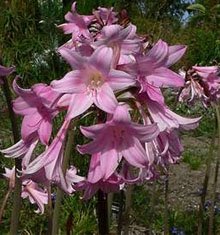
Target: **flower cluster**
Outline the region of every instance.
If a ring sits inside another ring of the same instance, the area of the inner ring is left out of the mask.
[[[37,84],[28,89],[21,88],[18,84],[19,78],[15,79],[13,84],[14,90],[18,96],[13,103],[15,113],[23,116],[21,131],[21,140],[13,146],[1,151],[7,157],[22,158],[22,164],[21,179],[27,182],[26,186],[31,187],[29,182],[39,183],[43,185],[56,184],[66,192],[70,194],[77,190],[83,190],[85,199],[91,198],[99,189],[105,192],[118,191],[127,183],[135,183],[153,179],[160,173],[158,169],[166,169],[168,164],[176,163],[179,159],[183,149],[178,136],[178,129],[190,130],[197,126],[200,118],[191,119],[182,117],[170,110],[166,104],[162,93],[161,88],[180,87],[184,85],[184,79],[169,68],[185,54],[186,47],[182,45],[169,46],[166,42],[159,40],[150,50],[146,46],[146,41],[136,33],[136,26],[130,23],[123,23],[113,9],[99,8],[90,15],[79,15],[76,10],[76,3],[72,3],[72,10],[65,15],[67,22],[59,26],[66,34],[71,34],[71,39],[58,49],[60,55],[70,65],[71,69],[62,79],[52,81],[50,85],[42,84]],[[92,141],[86,144],[75,146],[79,153],[92,155],[87,176],[83,177],[77,175],[76,167],[72,166],[64,173],[62,169],[64,154],[64,147],[66,134],[72,120],[87,113],[93,113],[96,124],[89,126],[80,126],[81,133]],[[66,115],[64,120],[55,137],[51,136],[54,118],[62,112]],[[45,149],[39,156],[34,151],[37,145],[44,145]]]
[[[218,66],[208,66],[206,67],[194,66],[186,72],[185,71],[181,71],[181,75],[185,78],[185,85],[179,97],[179,101],[184,102],[186,102],[190,104],[194,102],[196,100],[200,100],[205,107],[209,106],[212,103],[216,103],[219,101],[220,97],[220,81],[219,70]]]

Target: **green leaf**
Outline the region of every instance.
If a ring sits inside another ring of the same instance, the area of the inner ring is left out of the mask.
[[[195,11],[198,11],[204,14],[206,13],[206,8],[201,4],[193,4],[189,6],[186,8],[189,10]]]

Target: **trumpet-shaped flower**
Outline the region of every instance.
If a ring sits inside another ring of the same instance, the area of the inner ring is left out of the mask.
[[[123,156],[126,161],[130,164],[134,166],[143,168],[149,164],[148,158],[144,149],[141,143],[150,141],[156,137],[159,132],[158,128],[156,124],[150,125],[142,125],[131,122],[128,110],[125,106],[118,106],[112,118],[104,124],[98,124],[93,126],[87,127],[81,127],[81,131],[86,137],[94,139],[91,143],[86,144],[82,146],[78,146],[78,150],[82,153],[88,153],[93,154],[100,153],[100,167],[101,171],[104,175],[103,178],[106,179],[112,175],[118,166]]]
[[[113,56],[113,52],[111,48],[101,47],[96,49],[93,54],[89,57],[81,57],[78,53],[64,48],[60,50],[61,55],[69,62],[71,66],[74,70],[66,74],[64,78],[58,81],[52,81],[51,86],[58,92],[68,94],[72,94],[71,99],[69,102],[68,119],[73,118],[81,114],[89,108],[93,103],[99,108],[104,111],[108,113],[113,113],[117,107],[118,103],[115,96],[113,91],[118,90],[124,89],[135,84],[135,82],[132,77],[128,74],[122,71],[111,69],[111,64]]]
[[[184,85],[184,81],[180,75],[171,71],[168,67],[177,62],[181,58],[185,51],[186,47],[181,45],[171,46],[169,47],[165,41],[159,40],[153,47],[150,51],[143,55],[135,55],[136,62],[131,63],[123,66],[123,70],[129,72],[127,73],[132,74],[137,77],[143,92],[145,86],[147,85],[146,82],[156,87],[180,87]]]
[[[65,19],[70,23],[65,23],[58,26],[60,28],[64,31],[65,34],[72,34],[72,38],[74,41],[77,40],[82,36],[88,39],[91,38],[90,31],[89,33],[88,27],[91,23],[94,18],[94,17],[92,14],[91,16],[79,15],[76,10],[76,3],[75,1],[72,5],[71,10],[73,12],[69,12],[65,15]]]
[[[39,187],[36,183],[31,180],[24,180],[22,183],[22,190],[21,197],[24,198],[28,198],[31,203],[34,204],[36,203],[38,207],[38,209],[34,212],[43,214],[44,212],[44,205],[47,204],[48,204],[48,195],[47,191]]]

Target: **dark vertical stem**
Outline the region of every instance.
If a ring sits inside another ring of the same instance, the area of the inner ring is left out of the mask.
[[[169,235],[169,219],[168,204],[168,197],[169,181],[169,174],[167,174],[165,179],[164,186],[164,233],[165,235]]]
[[[217,125],[218,129],[218,145],[217,160],[215,170],[213,186],[212,191],[212,201],[210,211],[209,224],[208,231],[208,235],[212,235],[213,234],[214,220],[214,215],[215,211],[214,206],[215,208],[216,194],[216,190],[218,177],[219,165],[220,146],[220,111],[218,106],[216,106]]]
[[[122,190],[120,191],[119,200],[119,210],[118,219],[118,223],[117,234],[120,235],[121,235],[122,228],[122,224],[123,216],[122,218],[123,213],[123,209],[124,199],[123,201],[124,195],[124,191]]]
[[[49,184],[47,188],[48,192],[48,230],[47,234],[50,235],[52,234],[52,229],[53,223],[52,225],[53,213],[52,203],[51,192],[51,185]]]
[[[98,222],[99,230],[99,235],[107,235],[109,234],[108,217],[108,207],[107,198],[107,194],[100,190],[99,190],[97,194],[97,200],[98,198],[97,207]]]
[[[15,174],[15,185],[13,201],[12,215],[11,217],[10,234],[13,234],[11,235],[17,234],[19,223],[20,212],[21,204],[21,180],[17,177],[16,173]],[[9,117],[11,122],[12,127],[13,137],[15,143],[19,141],[19,133],[15,115],[13,111],[12,103],[12,99],[8,82],[6,78],[4,76],[3,81],[3,90],[6,100],[8,108]],[[21,159],[15,159],[15,168],[16,168],[15,172],[18,170],[21,170]]]
[[[74,144],[74,123],[71,123],[71,124],[68,131],[68,135],[67,139],[66,146],[62,167],[63,172],[65,172],[68,166],[69,161]],[[59,217],[61,208],[61,204],[63,196],[63,191],[58,188],[57,190],[55,206],[54,210],[53,219],[52,235],[56,235],[58,234],[59,224]]]
[[[125,225],[124,230],[124,234],[127,235],[129,234],[130,217],[130,213],[132,201],[132,197],[133,185],[128,185],[125,195],[125,212],[124,219]]]
[[[207,191],[210,174],[211,167],[211,163],[213,159],[213,155],[215,143],[215,131],[214,131],[211,143],[209,149],[209,153],[206,162],[206,171],[203,183],[202,192],[200,200],[200,202],[198,214],[198,226],[197,235],[202,235],[203,225],[203,223],[204,207]]]

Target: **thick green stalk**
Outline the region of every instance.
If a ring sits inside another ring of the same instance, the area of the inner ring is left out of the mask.
[[[13,201],[12,215],[11,217],[10,234],[12,235],[17,234],[19,224],[19,220],[21,204],[21,189],[22,185],[21,184],[21,180],[15,174],[15,185]],[[6,78],[3,78],[4,82],[3,83],[3,90],[6,100],[8,108],[9,117],[11,122],[12,127],[13,137],[15,143],[19,141],[19,133],[15,115],[13,111],[12,103],[12,99],[8,82]],[[15,159],[15,165],[16,171],[14,172],[17,172],[17,170],[21,170],[21,159]]]
[[[53,216],[53,220],[52,225],[53,223],[52,230],[52,235],[56,235],[58,234],[59,224],[59,218],[61,207],[62,204],[61,204],[63,196],[63,191],[58,188],[57,190],[55,206]],[[68,166],[69,161],[71,154],[72,149],[73,151],[74,139],[74,124],[72,123],[69,128],[68,133],[67,141],[66,146],[65,153],[62,165],[63,172],[65,172]]]

